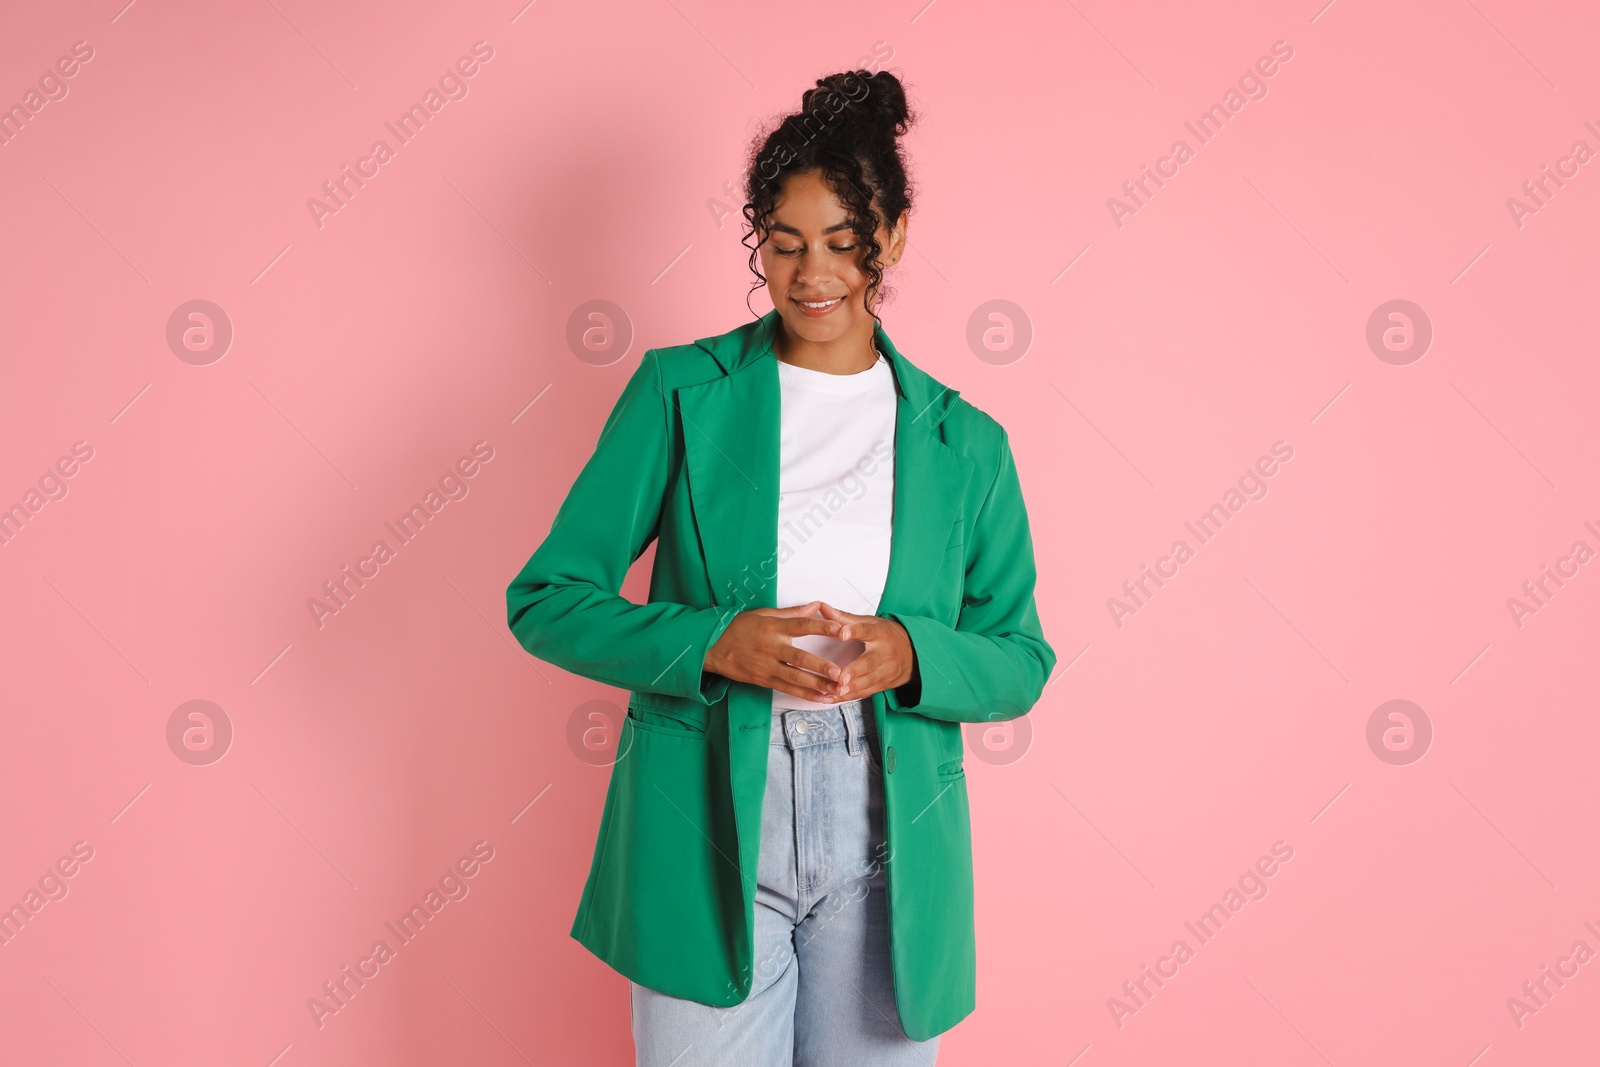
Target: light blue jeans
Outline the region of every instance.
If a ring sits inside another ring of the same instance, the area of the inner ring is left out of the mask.
[[[822,709],[774,709],[754,910],[754,973],[751,995],[737,1006],[718,1008],[671,996],[630,982],[631,1023],[639,1067],[933,1067],[940,1036],[914,1043],[902,1031],[894,999],[883,863],[883,786],[874,726],[866,700]]]

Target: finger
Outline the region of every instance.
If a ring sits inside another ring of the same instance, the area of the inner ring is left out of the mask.
[[[807,650],[790,645],[780,657],[786,664],[826,676],[831,681],[836,682],[840,675],[842,668],[832,660]]]
[[[782,692],[799,699],[821,703],[835,703],[839,701],[829,694],[795,688],[776,682],[768,687],[778,692]]]
[[[819,609],[825,618],[833,618],[840,621],[851,622],[864,621],[875,617],[868,615],[861,615],[842,610],[824,601],[819,601]]]
[[[781,617],[806,616],[812,616],[821,604],[820,600],[815,600],[808,603],[781,608],[760,609],[765,613]]]
[[[797,636],[816,634],[838,637],[842,635],[845,625],[841,622],[809,617],[785,619],[779,626],[784,635],[791,638]]]
[[[841,638],[846,640],[855,639],[858,633],[858,626],[874,617],[865,616],[843,611],[823,601],[819,606],[823,618],[843,624],[840,634]]]
[[[835,688],[828,700],[835,702],[841,702],[864,699],[889,687],[891,676],[886,672],[878,672],[851,681],[847,686]]]
[[[775,680],[768,688],[775,692],[782,692],[801,700],[822,703],[835,703],[834,698],[826,693],[812,690],[808,688]]]
[[[846,665],[836,683],[836,688],[841,692],[850,694],[840,699],[856,699],[861,691],[874,692],[886,686],[895,674],[895,659],[888,651],[873,651],[869,650]]]
[[[854,616],[843,628],[844,639],[859,641],[870,647],[881,644],[884,633],[881,620],[874,616]]]
[[[834,689],[829,679],[787,664],[780,664],[775,666],[769,679],[764,683],[767,687],[809,700],[820,701],[831,699],[828,694]]]

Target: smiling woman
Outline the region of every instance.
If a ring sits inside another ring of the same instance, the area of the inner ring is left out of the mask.
[[[941,1035],[976,1008],[971,838],[961,724],[1012,720],[1033,708],[1056,661],[1034,608],[1035,562],[1020,482],[1004,427],[904,356],[877,317],[885,271],[903,257],[912,199],[898,140],[912,123],[903,86],[892,73],[857,70],[825,77],[752,149],[745,184],[750,266],[774,307],[754,322],[690,343],[646,350],[543,542],[506,590],[509,629],[532,654],[630,694],[597,839],[571,935],[629,980],[631,1024],[640,1067],[822,1063],[933,1065]],[[618,594],[630,566],[656,541],[648,603],[635,605]]]
[[[322,183],[323,200],[314,196],[307,199],[306,206],[317,229],[323,229],[326,217],[338,214],[352,201],[358,191],[381,172],[380,168],[395,158],[398,148],[411,142],[449,102],[465,99],[470,90],[468,80],[479,73],[482,65],[494,58],[494,49],[487,41],[480,39],[472,45],[470,56],[463,54],[438,77],[437,88],[431,86],[393,121],[385,121],[384,126],[395,138],[395,146],[380,138],[374,141],[368,154],[357,158],[355,165],[341,164],[340,176]]]
[[[819,343],[836,340],[853,330],[860,334],[864,318],[876,319],[875,307],[883,281],[884,259],[892,265],[903,253],[913,188],[906,171],[899,139],[914,121],[899,80],[889,73],[856,71],[824,78],[802,96],[801,108],[755,144],[748,170],[744,214],[749,227],[750,266],[757,279],[750,292],[765,284],[786,325],[811,345],[813,359]],[[800,262],[808,249],[837,261],[824,286],[812,262]],[[823,329],[799,328],[805,320],[827,321]],[[848,369],[821,367],[832,373],[849,373]]]

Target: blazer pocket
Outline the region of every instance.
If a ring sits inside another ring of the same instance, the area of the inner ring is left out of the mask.
[[[642,695],[635,693],[630,697],[627,714],[634,722],[635,727],[650,732],[692,737],[704,738],[707,731],[707,721],[704,710],[697,711],[686,701],[677,701],[673,698],[654,694]]]
[[[964,777],[964,766],[963,759],[959,758],[942,764],[938,768],[938,777],[942,780]]]

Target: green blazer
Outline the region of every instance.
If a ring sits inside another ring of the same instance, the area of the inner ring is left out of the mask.
[[[752,989],[754,903],[773,691],[703,671],[706,653],[738,611],[776,605],[780,400],[773,312],[728,333],[643,353],[545,538],[507,589],[507,623],[525,649],[550,664],[630,693],[590,867],[570,935],[611,967],[640,985],[712,1006],[739,1005]],[[953,1027],[976,1006],[973,877],[961,723],[1011,720],[1030,711],[1057,662],[1036,614],[1034,547],[1007,433],[996,421],[910,362],[876,324],[876,343],[891,363],[897,390],[891,560],[877,615],[898,620],[909,633],[917,664],[912,683],[870,697],[882,757],[886,878],[896,1004],[905,1034],[920,1041]],[[618,595],[627,572],[653,539],[657,544],[647,603],[636,604]]]

